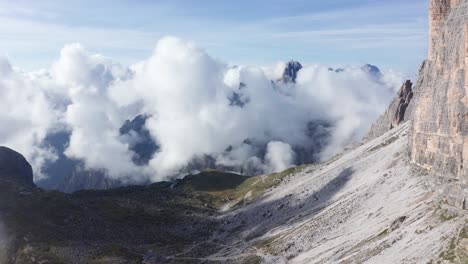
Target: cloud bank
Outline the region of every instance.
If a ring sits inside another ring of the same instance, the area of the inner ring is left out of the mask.
[[[82,161],[86,169],[102,170],[111,178],[129,181],[164,180],[194,169],[217,167],[250,174],[280,171],[294,165],[328,158],[348,145],[359,141],[366,132],[375,118],[384,110],[403,80],[402,75],[392,72],[377,74],[359,67],[346,67],[335,71],[324,65],[306,65],[298,72],[294,82],[282,80],[286,63],[263,67],[230,66],[213,58],[195,44],[172,37],[166,37],[159,40],[149,58],[128,68],[108,58],[91,53],[78,44],[67,45],[60,51],[60,56],[49,69],[32,72],[24,72],[11,66],[8,60],[0,59],[0,126],[0,144],[20,151],[33,164],[36,180],[44,178],[43,167],[58,158],[57,149],[44,142],[49,134],[65,131],[70,137],[63,153],[69,158]],[[145,163],[135,162],[135,149],[142,136],[134,131],[122,132],[122,125],[140,114],[144,115],[144,128],[158,148]]]

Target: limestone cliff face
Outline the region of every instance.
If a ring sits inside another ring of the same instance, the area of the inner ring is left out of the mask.
[[[417,92],[415,98],[414,115],[412,119],[409,144],[411,161],[429,171],[434,175],[437,190],[443,193],[448,203],[460,207],[467,208],[468,186],[468,0],[430,0],[430,38],[428,59],[424,64],[419,76]]]
[[[434,60],[438,49],[440,48],[438,43],[445,24],[447,18],[452,8],[456,7],[460,4],[460,0],[430,0],[429,21],[430,33],[429,52],[428,56],[430,60]]]

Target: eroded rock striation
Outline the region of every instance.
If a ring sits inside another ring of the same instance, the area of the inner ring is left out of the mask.
[[[418,82],[418,91],[415,100],[414,118],[412,118],[409,145],[411,162],[430,171],[436,188],[448,203],[463,208],[467,209],[468,185],[468,49],[468,0],[430,0],[430,38],[428,59],[423,65]]]

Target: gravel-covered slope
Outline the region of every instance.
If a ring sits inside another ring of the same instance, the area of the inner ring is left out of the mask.
[[[225,244],[233,246],[213,256],[211,260],[230,260],[234,262],[241,256],[252,254],[259,256],[263,262],[279,263],[427,263],[432,260],[443,259],[450,249],[452,240],[459,244],[467,243],[462,238],[456,239],[467,219],[463,212],[438,206],[432,202],[433,196],[425,182],[424,172],[411,167],[407,157],[407,137],[408,125],[404,124],[380,137],[323,164],[309,166],[283,179],[282,183],[269,191],[260,199],[224,216],[224,233],[219,234]],[[460,246],[459,259],[463,264],[463,251]]]

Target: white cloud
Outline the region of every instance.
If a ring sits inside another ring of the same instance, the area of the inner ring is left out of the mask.
[[[5,145],[23,153],[36,169],[40,168],[43,164],[45,159],[52,159],[56,156],[49,150],[41,145],[48,132],[55,126],[60,117],[60,112],[54,107],[55,101],[48,82],[41,76],[32,77],[32,75],[26,74],[13,69],[7,60],[0,58],[0,72],[1,76],[0,81],[0,124],[0,145]],[[36,177],[42,177],[39,170]]]
[[[70,102],[64,114],[65,123],[71,131],[70,143],[65,153],[72,158],[86,160],[85,164],[88,168],[101,169],[107,169],[111,177],[120,177],[130,175],[139,171],[133,163],[129,152],[127,143],[120,138],[119,129],[125,121],[126,113],[120,109],[117,104],[108,97],[108,91],[110,86],[114,81],[123,80],[131,76],[131,72],[108,59],[98,55],[90,55],[80,44],[72,44],[64,47],[61,52],[60,58],[52,67],[52,76],[58,83],[67,89]]]
[[[279,172],[284,170],[294,165],[294,153],[290,145],[286,143],[275,141],[273,141],[268,143],[267,147],[267,151],[265,157],[267,167],[266,172]]]
[[[342,73],[337,73],[322,65],[307,65],[299,72],[296,84],[271,83],[281,77],[284,62],[267,67],[231,67],[213,58],[195,44],[172,37],[166,37],[159,40],[152,54],[148,59],[128,68],[100,55],[91,54],[78,44],[67,45],[62,50],[59,58],[49,70],[25,73],[13,69],[6,60],[0,61],[0,93],[7,95],[0,98],[0,122],[10,125],[0,128],[0,144],[10,146],[24,154],[33,164],[37,175],[45,160],[54,158],[54,153],[41,143],[49,132],[66,129],[72,133],[65,154],[72,158],[83,160],[86,167],[106,170],[111,177],[122,179],[130,176],[137,180],[148,178],[154,181],[166,179],[184,169],[195,159],[202,159],[207,155],[214,157],[216,165],[248,170],[252,168],[266,172],[278,171],[293,165],[304,150],[310,155],[319,155],[323,158],[329,157],[347,145],[360,140],[376,117],[384,110],[394,94],[395,85],[401,83],[401,77],[391,71],[381,80],[377,80],[357,67],[347,67]],[[148,165],[138,166],[132,163],[131,138],[120,136],[119,129],[125,121],[143,113],[149,116],[145,125],[160,148]],[[325,142],[319,142],[318,136],[330,130],[330,138]],[[326,120],[330,127],[323,127],[316,122]],[[324,144],[325,148],[321,150],[319,144]]]

